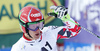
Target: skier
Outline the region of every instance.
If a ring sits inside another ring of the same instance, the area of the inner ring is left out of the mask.
[[[64,26],[58,26],[60,27],[56,26],[52,26],[44,27],[44,19],[43,15],[39,9],[33,6],[27,6],[23,8],[22,9],[19,14],[19,21],[21,29],[23,33],[23,36],[18,40],[19,41],[15,43],[12,47],[11,51],[57,51],[57,48],[56,43],[58,39],[68,39],[77,35],[78,34],[79,34],[81,27],[76,25],[73,23],[67,20],[67,17],[66,19],[62,19],[66,14],[67,16],[67,12],[68,12],[66,8],[63,6],[52,6],[49,8],[54,10],[54,13],[59,13],[55,16],[60,19],[61,19],[64,24]],[[69,19],[77,23],[76,21],[75,21],[71,18]]]

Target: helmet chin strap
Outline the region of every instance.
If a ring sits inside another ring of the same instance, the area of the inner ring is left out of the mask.
[[[26,25],[25,30],[26,32],[31,39],[33,37],[29,34],[29,30],[26,28],[28,27],[26,23],[25,27]]]
[[[29,30],[26,28],[25,27],[26,31],[26,32],[31,39],[33,37],[29,34]]]

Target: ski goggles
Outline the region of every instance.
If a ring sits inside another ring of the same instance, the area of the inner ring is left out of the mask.
[[[38,29],[42,30],[44,25],[44,20],[39,20],[41,21],[31,22],[27,23],[27,27],[28,25],[27,29],[29,30],[36,31]]]

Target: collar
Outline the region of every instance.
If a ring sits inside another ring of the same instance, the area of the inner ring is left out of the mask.
[[[24,32],[23,34],[23,38],[28,41],[32,41],[32,40],[25,37]]]

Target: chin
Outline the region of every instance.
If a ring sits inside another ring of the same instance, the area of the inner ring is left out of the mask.
[[[39,39],[40,36],[36,36],[35,39]]]

